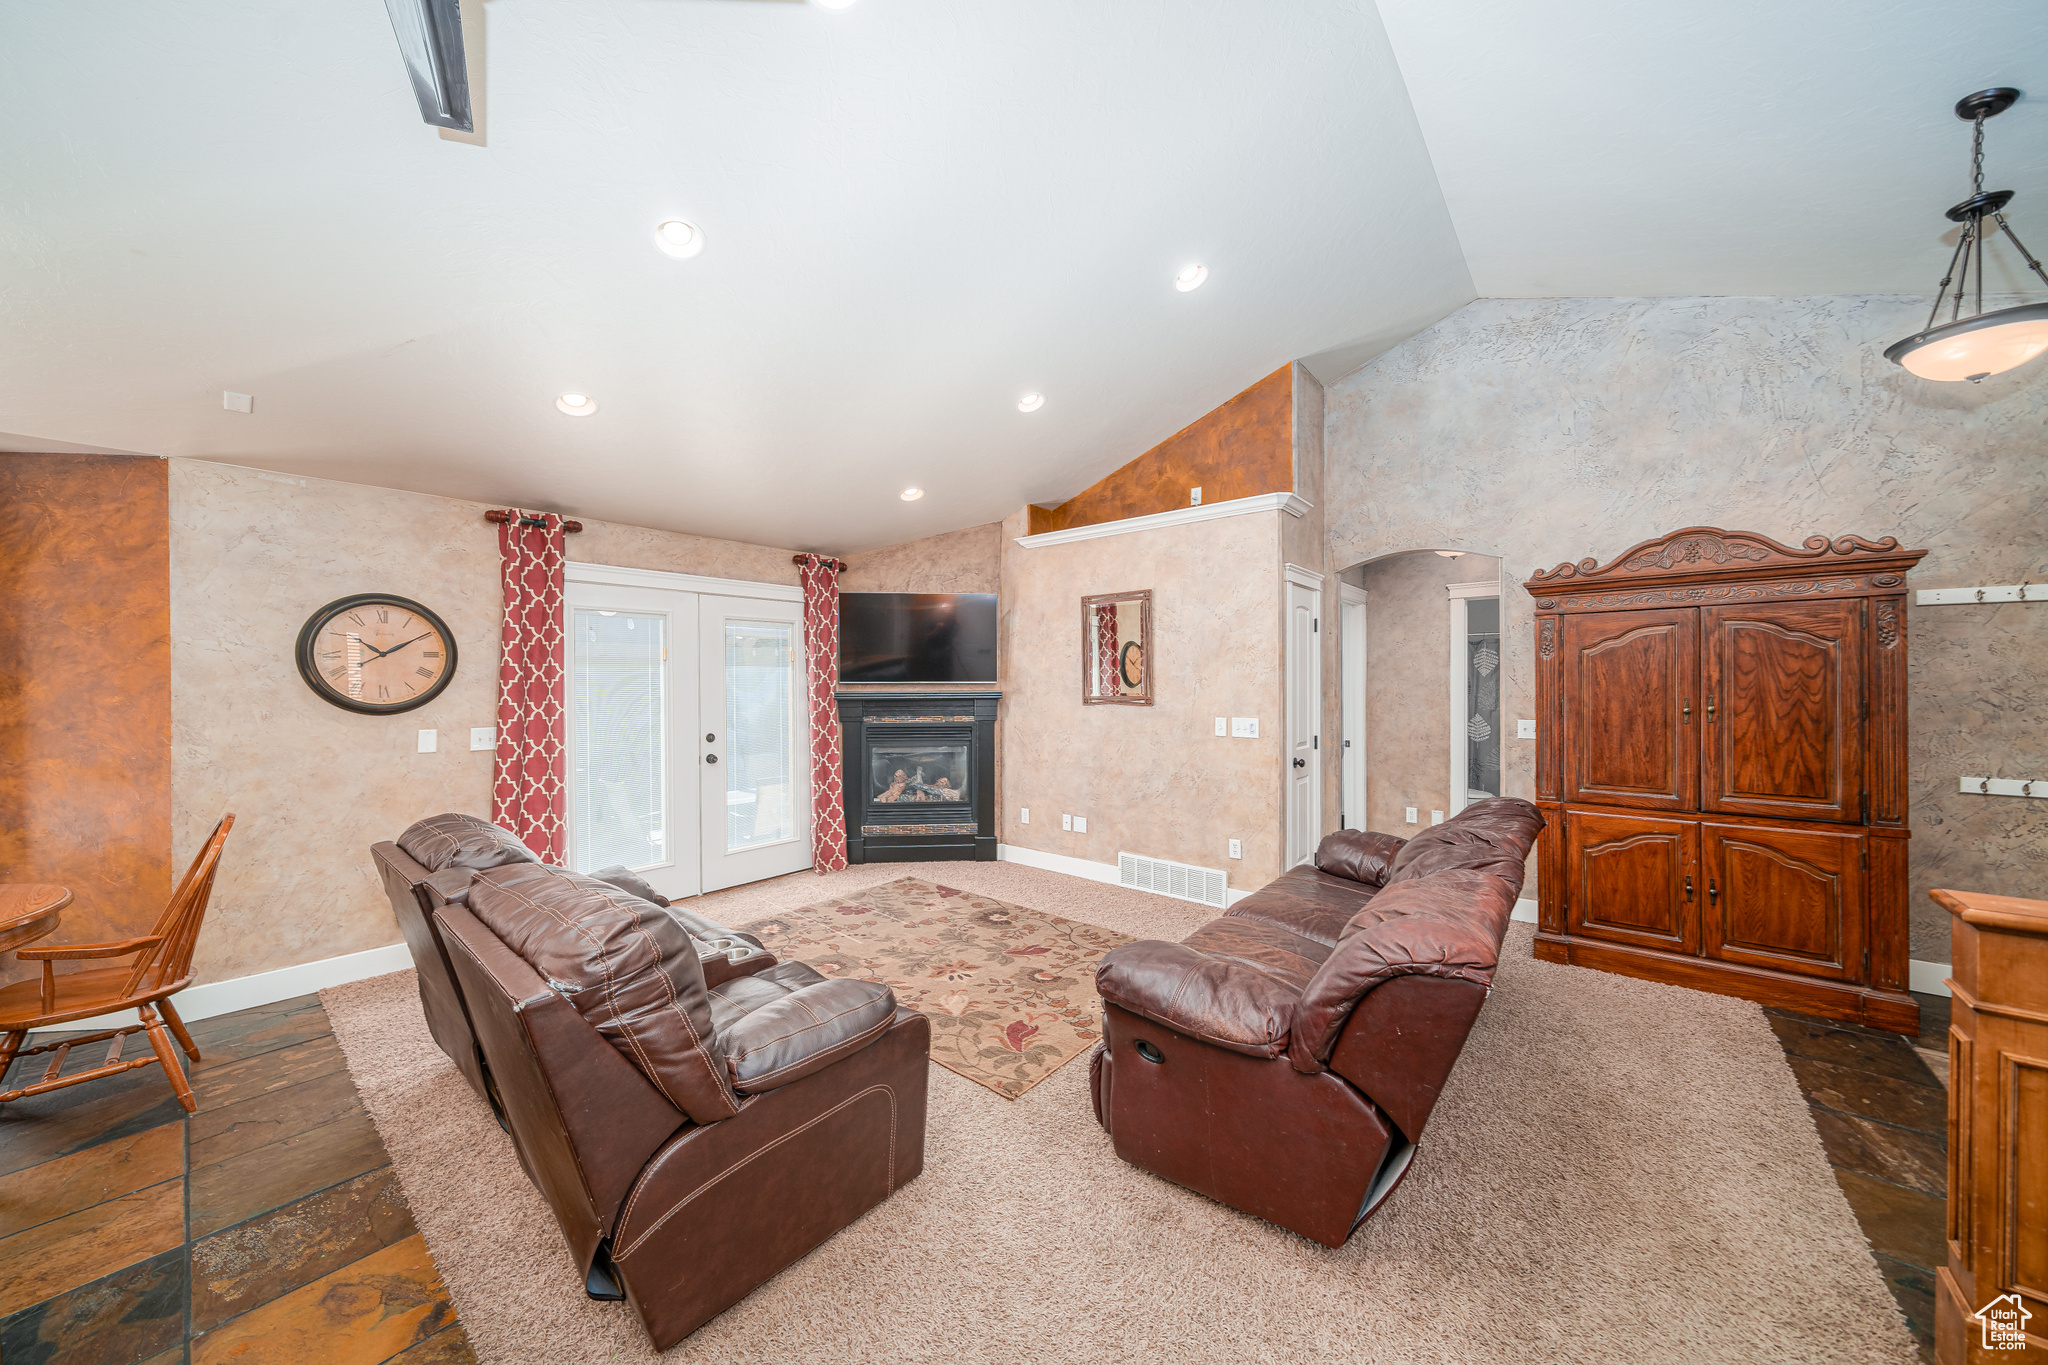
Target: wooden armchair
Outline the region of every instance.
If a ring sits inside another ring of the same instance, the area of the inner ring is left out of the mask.
[[[25,1087],[0,1091],[0,1104],[153,1064],[161,1064],[185,1111],[196,1111],[196,1100],[172,1044],[172,1035],[194,1063],[201,1055],[168,998],[189,985],[193,950],[210,897],[219,858],[235,816],[225,814],[179,884],[149,935],[113,942],[18,949],[16,959],[42,963],[41,979],[0,987],[0,1085],[15,1057],[55,1053],[41,1080]],[[137,1010],[139,1023],[23,1050],[29,1032],[131,1008]],[[71,1075],[59,1075],[71,1048],[113,1039],[102,1066]],[[57,974],[55,962],[134,957],[128,966],[96,968]],[[124,1061],[120,1056],[128,1034],[147,1032],[154,1056]]]

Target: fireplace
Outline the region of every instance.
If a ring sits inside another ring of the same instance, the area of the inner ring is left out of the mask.
[[[992,690],[936,693],[892,688],[839,692],[836,697],[842,727],[844,811],[848,833],[848,858],[851,863],[926,860],[995,860],[994,727],[998,693]]]

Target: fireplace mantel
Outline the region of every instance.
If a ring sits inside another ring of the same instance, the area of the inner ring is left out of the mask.
[[[999,689],[986,685],[853,685],[842,685],[835,693],[842,731],[842,787],[849,863],[934,860],[996,860],[994,728]]]

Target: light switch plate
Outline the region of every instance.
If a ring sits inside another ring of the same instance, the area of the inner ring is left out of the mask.
[[[437,731],[433,729],[420,729],[418,733],[418,753],[431,753],[437,751]]]
[[[253,396],[224,390],[222,396],[224,409],[245,414],[253,413]]]
[[[1254,717],[1232,717],[1230,723],[1232,737],[1249,738],[1258,739],[1258,719]]]
[[[1082,833],[1087,833],[1087,817],[1076,815],[1073,821],[1073,832]]]
[[[1214,725],[1214,732],[1216,736],[1222,737],[1229,735],[1229,723],[1226,717],[1216,717]]]
[[[1202,488],[1198,486],[1190,488],[1190,506],[1197,506],[1201,505],[1202,499]]]
[[[1521,739],[1533,739],[1537,738],[1536,721],[1529,719],[1518,719],[1516,723],[1517,727],[1516,738]]]
[[[1029,808],[1020,808],[1020,823],[1027,825],[1030,823],[1030,815]]]
[[[470,747],[471,751],[495,750],[497,744],[495,727],[472,727],[470,733]]]
[[[1418,809],[1415,807],[1405,807],[1405,822],[1409,824],[1415,824],[1418,820]]]
[[[1431,810],[1430,815],[1430,825],[1438,825],[1444,822],[1445,814],[1442,810]]]
[[[1229,857],[1233,859],[1242,859],[1242,841],[1238,839],[1230,839],[1228,845]]]
[[[1061,817],[1063,831],[1071,831],[1073,828],[1073,817],[1069,814],[1063,813]]]

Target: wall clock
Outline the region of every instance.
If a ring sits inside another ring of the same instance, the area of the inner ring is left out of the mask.
[[[439,616],[420,604],[394,595],[373,593],[345,597],[320,608],[306,621],[297,640],[296,657],[299,672],[316,695],[338,707],[363,714],[393,714],[420,707],[440,694],[452,679],[456,664],[456,646],[451,632]]]

